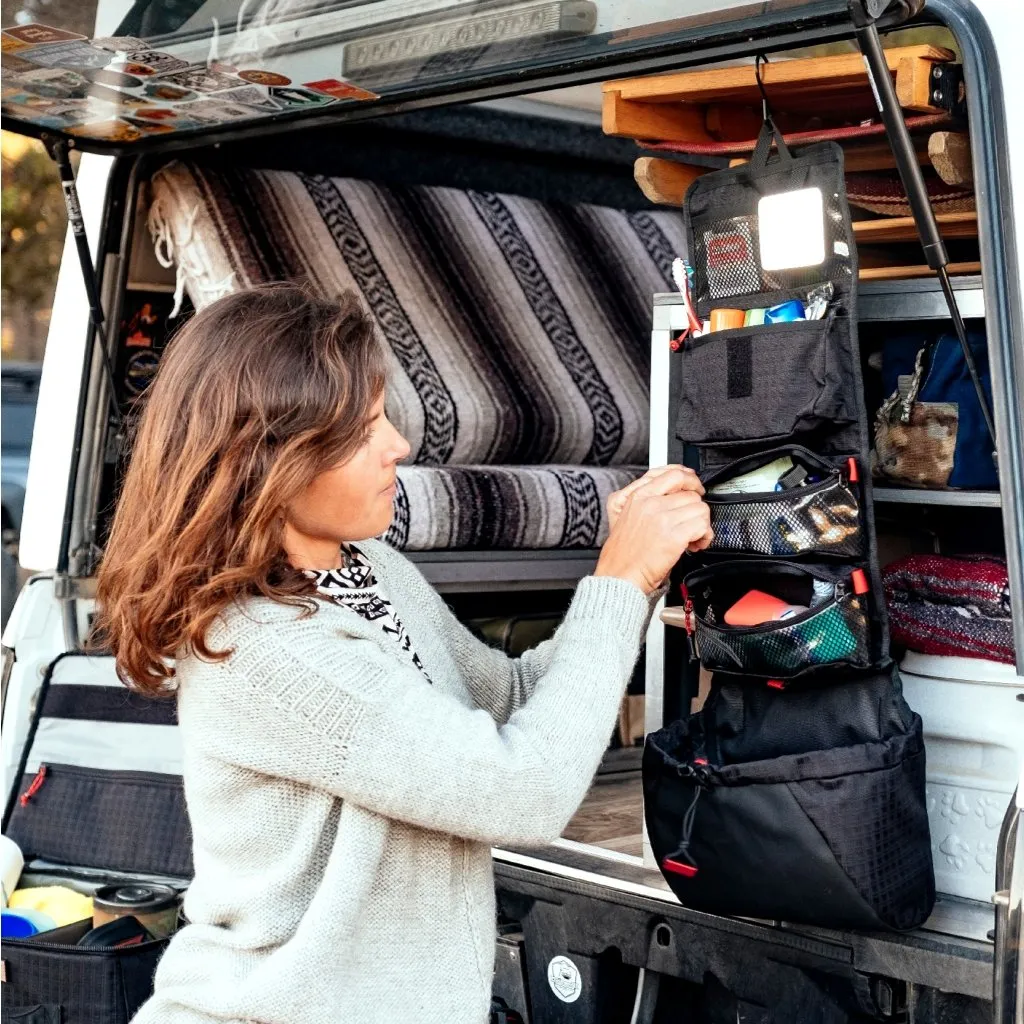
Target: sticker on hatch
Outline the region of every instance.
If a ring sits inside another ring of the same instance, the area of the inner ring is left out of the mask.
[[[576,964],[566,956],[560,955],[553,958],[548,965],[547,976],[549,987],[560,1000],[566,1003],[572,1003],[579,999],[582,992],[582,980],[580,971]]]

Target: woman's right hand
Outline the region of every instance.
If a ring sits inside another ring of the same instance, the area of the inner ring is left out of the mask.
[[[710,511],[702,499],[704,489],[695,472],[682,466],[671,466],[651,473],[624,490],[629,492],[623,501],[618,491],[609,498],[609,510],[614,505],[617,513],[612,522],[608,539],[602,549],[594,575],[618,577],[633,583],[649,594],[660,587],[684,552],[704,550],[711,542]]]

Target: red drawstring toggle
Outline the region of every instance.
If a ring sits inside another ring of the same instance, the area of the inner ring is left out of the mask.
[[[774,689],[778,690],[782,690],[786,687],[783,681],[775,679],[768,679],[767,682],[767,686]]]
[[[694,878],[698,872],[697,866],[676,861],[667,857],[662,860],[662,865],[663,869],[669,872],[677,874],[687,878]]]
[[[29,801],[39,790],[42,786],[45,779],[47,770],[45,765],[40,765],[36,775],[25,792],[20,796],[19,801],[22,807],[28,806]]]
[[[870,586],[865,572],[861,569],[855,569],[851,574],[852,587],[855,594],[862,595],[869,592]]]

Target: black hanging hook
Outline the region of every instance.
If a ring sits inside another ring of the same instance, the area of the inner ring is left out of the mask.
[[[762,62],[766,64],[770,62],[765,54],[758,54],[755,58],[755,75],[756,83],[762,99],[762,109],[763,121],[767,123],[773,121],[771,110],[761,72],[761,66]]]

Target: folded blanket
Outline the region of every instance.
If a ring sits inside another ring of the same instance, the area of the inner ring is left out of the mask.
[[[1014,646],[1007,567],[1004,560],[986,555],[968,556],[913,555],[891,562],[883,572],[883,583],[890,616],[892,642],[926,654],[981,658],[1014,664]]]

